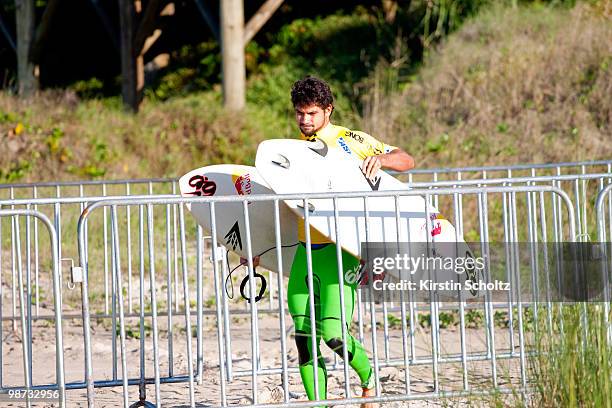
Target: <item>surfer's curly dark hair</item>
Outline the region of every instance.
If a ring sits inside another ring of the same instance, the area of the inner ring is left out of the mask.
[[[295,82],[292,87],[291,92],[291,98],[294,108],[313,104],[323,109],[324,109],[331,105],[333,108],[333,96],[329,85],[324,81],[318,78],[311,76],[306,76],[306,77]]]

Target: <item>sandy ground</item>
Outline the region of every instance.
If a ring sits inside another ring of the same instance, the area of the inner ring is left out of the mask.
[[[231,302],[229,332],[222,334],[224,346],[230,342],[232,379],[224,383],[227,405],[247,405],[253,403],[252,352],[252,336],[251,320],[244,301]],[[261,370],[282,368],[281,337],[286,339],[286,356],[289,369],[288,382],[291,401],[304,400],[305,394],[297,369],[297,351],[294,344],[290,317],[285,313],[286,333],[280,334],[278,312],[265,313],[260,311],[257,322],[259,338],[259,362]],[[221,404],[222,389],[219,362],[228,360],[218,349],[217,318],[207,314],[202,325],[202,376],[194,383],[194,398],[197,406],[217,406]],[[403,340],[401,326],[390,325],[386,337],[382,325],[377,325],[376,336],[381,396],[394,396],[406,394],[406,373],[403,362]],[[174,315],[171,337],[166,315],[158,317],[159,369],[161,379],[187,375],[188,352],[185,320],[182,312]],[[111,318],[92,318],[92,354],[94,377],[97,382],[123,378],[119,336],[115,355],[113,348],[113,327]],[[82,322],[79,303],[65,302],[63,312],[65,316],[76,314],[77,318],[63,318],[65,376],[67,384],[84,382],[84,351]],[[33,383],[39,385],[55,382],[55,334],[53,321],[41,319],[33,322],[32,363]],[[440,330],[441,357],[456,356],[458,360],[438,363],[438,380],[442,391],[462,390],[464,386],[464,368],[461,362],[461,333],[458,325]],[[3,387],[24,385],[23,343],[20,322],[14,331],[11,321],[2,322],[2,383]],[[138,338],[139,322],[137,317],[126,318],[127,339],[125,343],[128,378],[138,380],[140,374],[141,344]],[[282,375],[278,373],[257,375],[257,403],[279,403],[283,402]],[[434,391],[434,370],[430,361],[426,364],[410,364],[408,374],[410,394],[417,395]],[[468,361],[465,367],[469,387],[473,390],[490,390],[492,386],[492,363],[488,361]],[[321,347],[329,373],[329,398],[344,397],[345,374],[334,354],[323,343]],[[164,406],[189,406],[189,387],[187,382],[160,385],[160,393]],[[413,345],[407,338],[408,355],[423,359],[432,356],[432,337],[429,327],[416,326]],[[518,358],[510,360],[498,358],[496,362],[498,385],[518,384],[520,380]],[[466,356],[486,353],[486,332],[484,326],[465,329]],[[124,388],[118,386],[95,389],[95,405],[101,407],[121,406]],[[144,358],[146,378],[154,378],[153,326],[151,318],[145,318]],[[474,400],[448,399],[435,401],[424,400],[388,403],[383,406],[462,406]],[[510,351],[510,330],[497,327],[495,331],[495,349],[498,355]],[[12,314],[10,283],[5,271],[3,278],[2,312],[5,319]],[[85,406],[85,389],[67,390],[68,406]],[[365,347],[373,358],[371,326],[367,323],[363,327]],[[203,296],[209,310],[214,310],[215,303],[211,285],[207,284]],[[349,384],[353,397],[360,394],[357,376],[350,370]],[[138,402],[138,385],[130,385],[128,391],[129,404]],[[48,296],[41,303],[40,315],[52,315]],[[155,386],[150,384],[146,386],[146,400],[155,403]],[[194,335],[191,346],[195,372],[197,356],[197,343]],[[196,317],[191,315],[192,333],[196,331]],[[518,338],[515,330],[514,351],[518,354]],[[269,309],[269,301],[257,304],[260,308]],[[158,300],[163,299],[164,290],[161,285]],[[353,326],[353,334],[357,336],[358,331],[356,322]],[[167,312],[166,306],[160,305],[160,312]],[[99,296],[94,303],[94,310],[101,300]],[[19,406],[1,402],[0,406]],[[369,314],[365,314],[364,321],[369,322]],[[384,315],[377,313],[379,323]],[[46,403],[32,406],[52,406]]]

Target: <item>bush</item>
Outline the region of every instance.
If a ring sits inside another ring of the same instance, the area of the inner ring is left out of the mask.
[[[402,89],[402,85],[371,87],[363,127],[378,130],[380,137],[405,147],[416,156],[421,164],[436,166],[480,165],[525,162],[548,162],[610,158],[612,146],[608,143],[612,108],[612,74],[610,69],[612,26],[606,16],[597,7],[582,3],[572,9],[543,7],[537,4],[533,6],[515,8],[491,7],[467,23],[435,52],[429,55],[419,76]],[[380,77],[390,76],[381,67]]]

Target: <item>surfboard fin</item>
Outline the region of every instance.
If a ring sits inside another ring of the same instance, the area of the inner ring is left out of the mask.
[[[309,201],[308,206],[308,211],[311,213],[315,211],[315,206],[311,203]],[[304,208],[303,204],[299,203],[298,202],[297,207],[302,209],[303,211],[304,209]]]
[[[309,149],[323,157],[327,156],[328,151],[328,147],[326,143],[322,140],[320,139],[316,139],[312,141],[310,146],[309,147],[308,145]]]
[[[287,169],[290,167],[290,163],[288,159],[284,156],[280,154],[277,154],[275,158],[272,159],[272,163],[284,168]]]

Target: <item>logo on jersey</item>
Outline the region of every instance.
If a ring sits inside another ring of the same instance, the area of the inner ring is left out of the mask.
[[[249,173],[246,173],[242,175],[232,174],[232,181],[234,184],[236,190],[239,195],[250,195],[252,192],[252,187],[250,175]]]
[[[380,148],[372,146],[369,146],[369,150],[372,154],[373,155],[381,155],[383,152]]]
[[[348,154],[352,154],[351,150],[350,149],[343,138],[341,137],[340,136],[337,140],[338,143],[341,148]]]
[[[226,240],[227,245],[231,245],[233,250],[235,250],[238,245],[242,251],[242,245],[238,221],[236,221],[236,222],[224,237]]]
[[[348,137],[350,137],[360,143],[364,143],[364,138],[360,135],[352,131],[348,131],[344,134]]]
[[[191,177],[188,183],[190,187],[194,187],[196,189],[192,192],[187,193],[196,196],[211,196],[215,194],[216,190],[216,183],[213,181],[208,179],[208,177],[201,175],[196,175]]]

